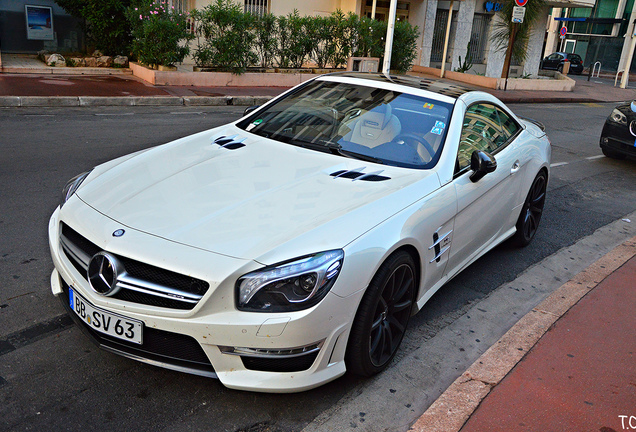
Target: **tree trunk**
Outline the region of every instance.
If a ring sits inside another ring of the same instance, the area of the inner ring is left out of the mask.
[[[511,60],[515,38],[517,30],[517,24],[513,23],[510,34],[509,41],[507,49],[502,72],[501,77],[507,79],[508,77]]]

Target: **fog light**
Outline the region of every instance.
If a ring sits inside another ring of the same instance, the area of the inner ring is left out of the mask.
[[[265,358],[291,358],[316,352],[320,350],[325,342],[324,339],[318,342],[303,346],[290,348],[260,348],[240,347],[218,346],[219,350],[224,354],[237,355],[241,356]]]

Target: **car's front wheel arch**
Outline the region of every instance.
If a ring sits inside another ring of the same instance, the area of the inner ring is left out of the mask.
[[[372,376],[384,370],[390,363],[399,348],[415,304],[419,285],[419,255],[413,246],[403,246],[396,250],[384,260],[373,277],[360,302],[353,321],[346,350],[345,359],[348,370],[361,376]]]

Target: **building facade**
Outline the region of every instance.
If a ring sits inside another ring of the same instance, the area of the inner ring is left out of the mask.
[[[47,50],[53,52],[77,52],[84,49],[84,37],[79,20],[71,16],[52,0],[0,0],[0,50],[5,53],[35,53],[41,50]]]
[[[597,62],[604,71],[611,71],[624,70],[630,43],[631,36],[634,32],[634,0],[598,0],[593,8],[554,8],[551,12],[549,26],[544,54],[559,51],[579,54],[582,58],[585,66],[593,65]],[[566,34],[564,38],[560,38],[560,31],[564,26]],[[636,61],[632,61],[632,68],[636,65]]]
[[[470,72],[492,77],[501,77],[505,52],[490,41],[490,36],[497,18],[496,12],[502,7],[500,1],[495,0],[398,0],[396,17],[418,27],[421,32],[415,65],[441,67],[448,18],[452,2],[451,27],[445,64],[447,69],[453,70],[459,67],[468,54],[473,64]],[[375,5],[375,18],[381,20],[388,19],[390,0],[307,0],[303,2],[293,2],[286,0],[236,0],[244,5],[245,11],[256,13],[270,12],[276,15],[287,15],[296,9],[302,15],[327,15],[338,9],[346,13],[350,12],[371,17]],[[537,75],[544,48],[544,43],[551,7],[567,8],[576,6],[587,10],[594,6],[596,0],[550,0],[541,19],[536,22],[527,47],[528,56],[524,64],[513,65],[510,76]],[[200,8],[210,4],[211,0],[173,0],[185,9]],[[603,0],[607,1],[635,1],[633,0]]]

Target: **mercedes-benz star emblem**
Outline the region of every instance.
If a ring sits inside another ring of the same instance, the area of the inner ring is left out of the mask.
[[[115,231],[114,231],[112,235],[114,237],[122,237],[124,235],[125,231],[124,229],[119,229]]]
[[[88,270],[88,277],[89,283],[92,289],[99,294],[107,296],[113,296],[119,289],[117,282],[118,276],[121,272],[120,265],[115,257],[105,252],[99,252],[92,257],[89,263]]]

